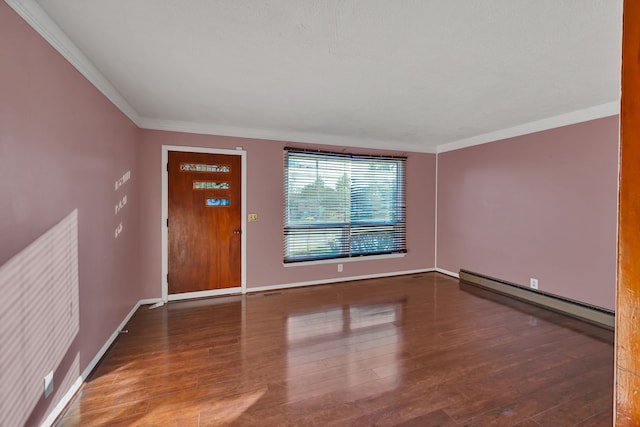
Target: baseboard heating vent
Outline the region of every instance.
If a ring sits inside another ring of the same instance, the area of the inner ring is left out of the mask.
[[[608,310],[537,290],[533,290],[519,285],[498,279],[461,269],[459,273],[461,281],[483,288],[534,304],[574,317],[602,326],[609,329],[613,329],[615,325],[615,312]]]

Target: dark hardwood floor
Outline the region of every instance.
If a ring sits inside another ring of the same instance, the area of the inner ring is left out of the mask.
[[[158,309],[139,308],[127,326],[128,333],[121,335],[61,419],[60,426],[204,426],[227,425],[271,426],[285,425],[378,426],[611,426],[613,417],[613,332],[467,285],[435,272],[417,275],[349,282],[255,294],[171,303]]]

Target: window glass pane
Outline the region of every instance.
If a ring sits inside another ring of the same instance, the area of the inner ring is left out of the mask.
[[[353,222],[383,222],[388,223],[396,220],[396,205],[399,201],[399,196],[397,189],[398,165],[394,162],[379,160],[367,160],[363,161],[354,161],[352,169],[352,200],[351,213]]]
[[[223,182],[203,181],[193,181],[193,189],[221,189],[225,190],[230,188],[230,186],[228,182]]]
[[[389,253],[394,251],[398,245],[395,238],[395,227],[391,225],[389,226],[377,226],[355,227],[351,229],[351,253],[355,255]]]
[[[344,223],[349,220],[350,210],[349,163],[343,159],[308,157],[310,156],[297,156],[289,158],[288,173],[288,223],[294,224]]]
[[[185,163],[180,163],[180,170],[186,172],[198,172],[221,173],[230,173],[230,166],[222,165],[205,164]]]
[[[333,258],[348,256],[348,228],[322,227],[313,228],[301,227],[299,228],[289,228],[285,229],[285,259],[290,259],[303,260]]]
[[[207,198],[205,204],[206,202],[206,206],[228,206],[230,205],[230,201],[229,199],[211,198]]]

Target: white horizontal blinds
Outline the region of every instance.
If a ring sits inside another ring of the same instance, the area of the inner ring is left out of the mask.
[[[405,251],[405,214],[404,191],[405,184],[404,173],[404,160],[384,158],[354,157],[351,162],[351,255],[380,254],[392,253]]]
[[[405,252],[405,245],[404,158],[360,156],[321,152],[310,152],[287,149],[285,155],[284,262],[291,262],[401,252]]]
[[[284,257],[285,262],[344,257],[349,256],[350,188],[349,182],[350,162],[348,157],[325,154],[287,151],[285,157],[285,202]]]

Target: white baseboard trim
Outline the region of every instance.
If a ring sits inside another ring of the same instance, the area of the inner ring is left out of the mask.
[[[41,427],[51,427],[58,417],[62,412],[67,405],[71,401],[82,385],[83,381],[82,376],[79,376],[70,388],[50,413],[41,424]]]
[[[162,300],[158,298],[156,299],[144,299],[137,302],[112,334],[98,352],[67,392],[45,419],[41,422],[41,427],[51,427],[67,405],[71,402],[75,395],[115,340],[118,335],[136,311],[141,305],[152,304]]]
[[[437,272],[453,277],[459,279],[459,274],[454,272],[449,271],[444,269],[438,268],[433,269]]]
[[[151,298],[147,299],[143,299],[138,302],[138,306],[147,305],[151,305],[163,302],[161,298]]]
[[[421,269],[384,273],[367,275],[344,277],[319,280],[313,281],[263,286],[247,288],[246,293],[262,292],[267,291],[282,289],[301,287],[326,284],[350,281],[359,280],[379,278],[421,273],[432,272],[437,270],[433,268],[429,268],[425,269]]]

